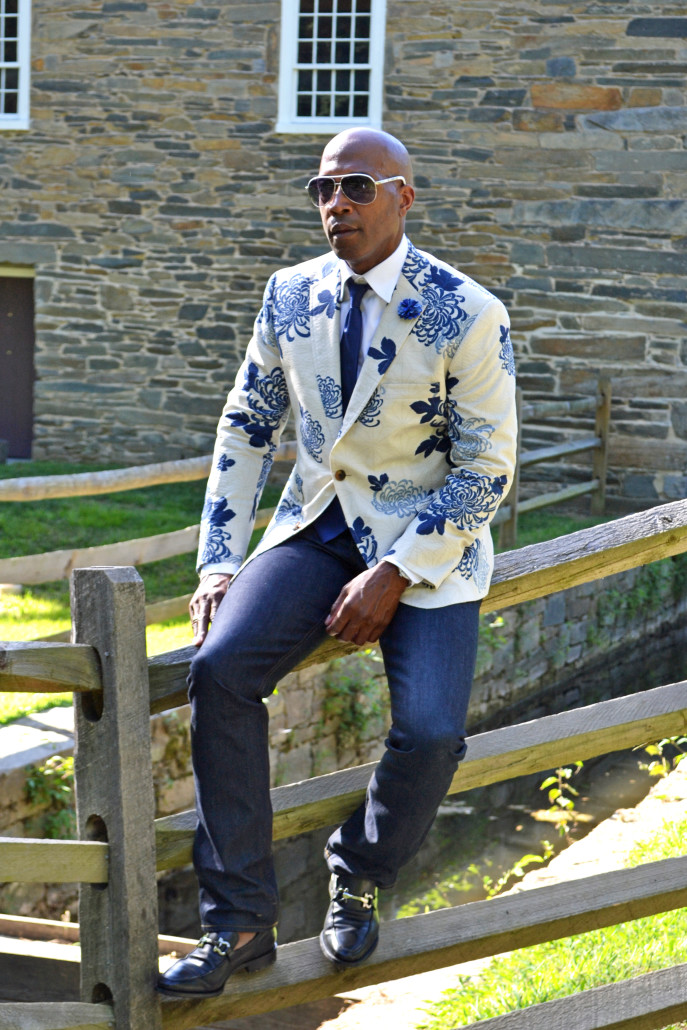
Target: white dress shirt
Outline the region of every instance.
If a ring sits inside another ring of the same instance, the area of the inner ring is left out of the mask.
[[[361,346],[358,362],[359,373],[385,308],[391,300],[407,256],[409,241],[405,234],[396,250],[387,258],[362,275],[356,274],[345,261],[339,259],[341,280],[344,284],[344,292],[341,308],[341,324],[343,328],[350,305],[350,296],[348,281],[352,276],[358,282],[367,282],[370,288],[362,297],[361,308],[363,323]],[[420,578],[407,570],[392,556],[382,559],[395,565],[401,573],[412,585],[421,582]]]

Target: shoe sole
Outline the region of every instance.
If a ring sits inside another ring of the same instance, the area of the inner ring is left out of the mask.
[[[157,986],[157,992],[167,997],[193,999],[199,1000],[218,996],[224,993],[225,986],[230,977],[237,972],[244,972],[248,973],[257,972],[266,968],[275,963],[277,956],[276,945],[271,951],[249,960],[245,964],[236,966],[228,975],[225,981],[218,989],[211,991],[199,991],[178,989],[164,985]]]
[[[352,961],[342,959],[334,952],[330,950],[323,931],[320,935],[319,940],[321,950],[325,957],[337,967],[344,968],[348,968],[359,965],[368,959],[373,953],[377,947],[379,938],[377,936],[372,944],[363,955]]]

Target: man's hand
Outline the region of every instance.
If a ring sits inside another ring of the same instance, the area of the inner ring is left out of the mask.
[[[362,573],[346,584],[335,601],[325,622],[325,628],[330,635],[361,646],[368,642],[372,643],[377,641],[395,614],[402,594],[409,584],[394,564],[382,560],[377,566]]]
[[[229,574],[217,573],[210,573],[202,578],[189,604],[190,617],[194,636],[193,643],[196,647],[200,647],[206,637],[209,625],[214,618],[218,607],[233,577]]]

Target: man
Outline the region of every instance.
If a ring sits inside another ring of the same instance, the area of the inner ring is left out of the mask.
[[[479,604],[489,587],[493,552],[488,524],[508,487],[515,456],[514,369],[505,308],[495,297],[464,275],[411,245],[404,234],[405,217],[414,200],[410,160],[403,145],[387,133],[353,128],[330,140],[308,192],[318,207],[332,252],[272,276],[242,368],[222,414],[201,528],[200,584],[190,606],[196,645],[201,645],[189,677],[198,823],[194,849],[204,935],[196,949],[161,978],[160,989],[179,997],[218,994],[234,969],[260,969],[274,960],[277,893],[272,864],[266,698],[283,676],[329,635],[361,645],[380,641],[390,690],[391,728],[364,804],[331,836],[326,847],[331,903],[320,939],[323,953],[337,965],[352,966],[370,956],[378,939],[377,889],[393,886],[398,870],[419,849],[464,752],[464,725],[475,660]],[[297,460],[274,516],[251,560],[244,564],[255,511],[288,410],[296,414]]]

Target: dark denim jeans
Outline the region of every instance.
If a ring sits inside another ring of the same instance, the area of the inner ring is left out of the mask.
[[[203,929],[253,931],[274,926],[278,916],[278,898],[271,853],[272,817],[269,793],[268,713],[263,701],[286,673],[325,638],[324,620],[343,585],[366,568],[348,532],[323,544],[313,529],[308,529],[257,557],[232,581],[205,642],[191,664],[189,695],[192,707],[192,748],[199,822],[194,845],[194,862],[200,885],[200,912]],[[425,837],[465,750],[464,727],[477,647],[479,601],[432,609],[418,609],[402,603],[380,641],[389,683],[392,721],[385,752],[370,781],[365,802],[331,837],[326,848],[329,869],[375,880],[381,888],[393,885],[399,868],[415,854]]]

